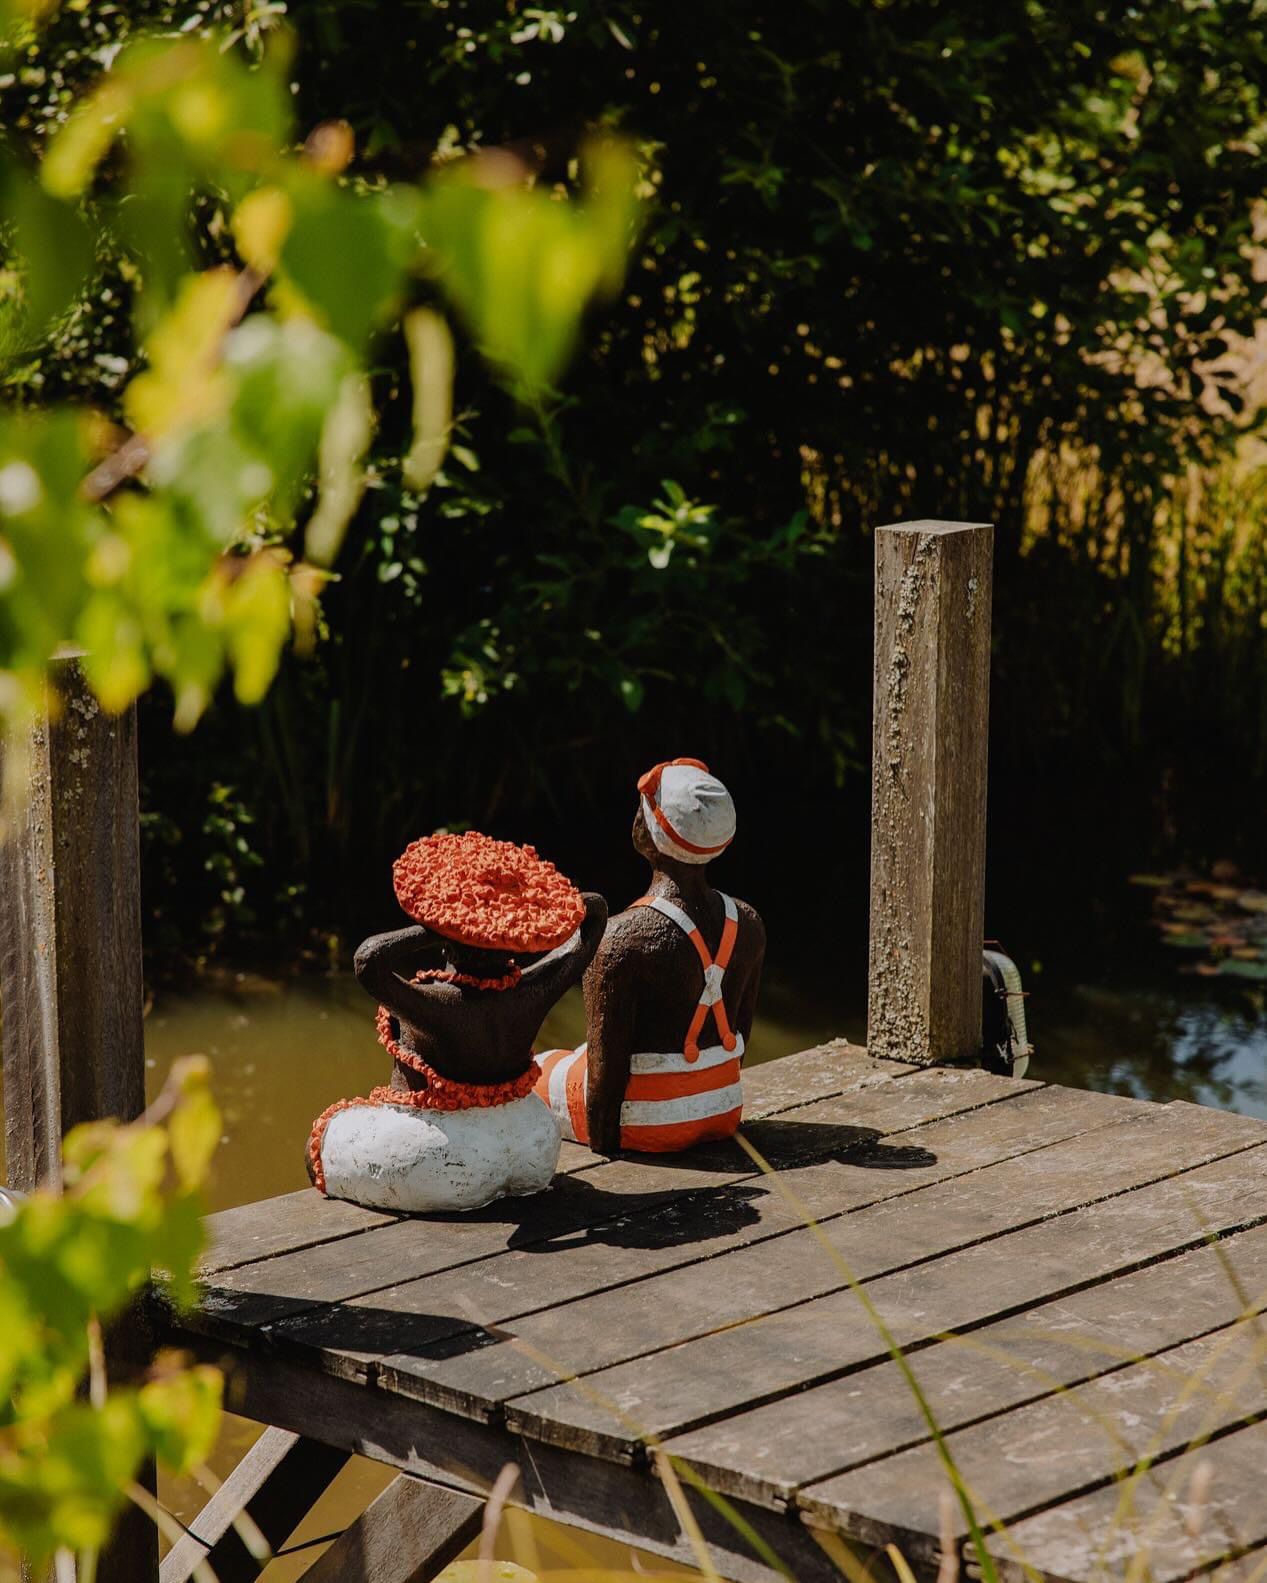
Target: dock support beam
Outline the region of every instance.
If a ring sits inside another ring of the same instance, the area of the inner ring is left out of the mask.
[[[976,1061],[981,1050],[988,711],[993,529],[987,524],[918,521],[879,528],[875,536],[875,644],[868,1049],[875,1056],[927,1063]]]
[[[60,1146],[64,1134],[78,1123],[106,1118],[135,1119],[145,1106],[140,906],[137,729],[135,708],[108,717],[88,687],[77,659],[66,658],[51,667],[60,705],[6,752],[20,754],[25,800],[0,847],[0,1007],[7,1182],[19,1191],[60,1187]],[[157,1533],[149,1518],[129,1505],[99,1563],[98,1583],[147,1583],[157,1576]],[[145,1365],[150,1346],[140,1316],[132,1313],[110,1327],[109,1360],[121,1372]],[[138,1475],[153,1491],[153,1468]]]

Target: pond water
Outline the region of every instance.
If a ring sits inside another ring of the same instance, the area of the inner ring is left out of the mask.
[[[156,1091],[174,1058],[197,1051],[211,1058],[225,1132],[210,1191],[212,1207],[221,1208],[305,1186],[303,1147],[311,1121],[328,1103],[386,1081],[388,1060],[375,1039],[372,1004],[349,975],[278,983],[242,973],[192,995],[160,996],[146,1021],[148,1085]],[[1037,1051],[1030,1076],[1162,1101],[1179,1097],[1267,1118],[1267,1017],[1263,992],[1181,975],[1171,957],[1140,926],[1124,935],[1123,950],[1099,949],[1083,960],[1056,951],[1050,961],[1031,952],[1020,961],[1027,989],[1030,1034]],[[750,1047],[752,1061],[767,1061],[841,1034],[862,1043],[866,1025],[861,990],[850,992],[851,974],[835,983],[820,975],[810,990],[776,974],[768,981]],[[585,1036],[580,994],[574,990],[551,1015],[539,1041],[541,1048],[574,1045]]]
[[[1018,931],[1030,949],[1018,957],[1028,988],[1030,1032],[1037,1052],[1031,1071],[1039,1079],[1163,1100],[1182,1098],[1267,1117],[1267,1016],[1262,988],[1221,984],[1179,973],[1179,960],[1155,942],[1142,909],[1123,892],[1120,904],[1081,929],[1063,927],[1047,914]],[[209,1195],[215,1209],[304,1187],[303,1147],[312,1118],[334,1099],[366,1090],[386,1078],[386,1057],[375,1040],[372,1004],[349,976],[276,983],[243,974],[191,995],[160,995],[146,1022],[149,1087],[156,1091],[173,1059],[196,1051],[210,1056],[225,1128]],[[855,947],[837,971],[818,972],[811,990],[773,972],[763,993],[762,1013],[751,1042],[751,1060],[769,1060],[841,1034],[861,1043],[865,1027],[862,952]],[[271,1563],[265,1583],[291,1583],[317,1555],[319,1540],[343,1528],[391,1479],[386,1470],[358,1459],[349,1465],[294,1538],[300,1549]],[[518,1516],[499,1542],[500,1555],[538,1559],[542,1568],[627,1567],[628,1554],[615,1545]],[[585,1035],[579,994],[574,992],[551,1014],[539,1047],[576,1044]],[[229,1419],[212,1464],[223,1478],[259,1430],[242,1420]],[[187,1521],[206,1498],[190,1483],[168,1484],[162,1493],[170,1508]],[[646,1557],[641,1565],[663,1571],[663,1564]]]

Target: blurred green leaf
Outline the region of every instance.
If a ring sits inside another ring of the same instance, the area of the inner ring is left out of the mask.
[[[197,1194],[219,1132],[219,1119],[208,1090],[205,1061],[178,1064],[147,1124],[95,1123],[75,1129],[63,1143],[64,1193],[38,1192],[22,1203],[11,1222],[0,1227],[0,1376],[7,1406],[0,1411],[0,1534],[23,1550],[38,1569],[59,1546],[89,1552],[102,1546],[142,1458],[152,1454],[177,1471],[185,1471],[205,1458],[216,1434],[222,1388],[218,1370],[204,1367],[187,1372],[169,1363],[137,1389],[109,1389],[109,1380],[96,1377],[91,1401],[82,1400],[90,1359],[89,1335],[119,1312],[161,1265],[175,1296],[188,1298],[202,1241],[201,1204]]]
[[[38,182],[15,165],[0,166],[0,211],[12,230],[14,262],[19,268],[28,335],[34,340],[45,332],[50,322],[68,308],[85,285],[93,265],[94,245],[91,229],[76,208],[49,195]]]
[[[322,325],[361,355],[372,331],[400,302],[406,272],[418,252],[419,241],[413,226],[420,206],[416,194],[392,193],[359,195],[322,177],[302,172],[293,177],[287,191],[291,206],[290,226],[280,247],[280,265],[284,275],[316,313]]]
[[[139,1389],[137,1406],[151,1446],[164,1465],[176,1475],[186,1474],[205,1461],[213,1448],[219,1428],[224,1379],[218,1369],[203,1365],[152,1382]]]
[[[471,328],[486,355],[506,369],[525,400],[537,399],[559,375],[573,346],[582,312],[595,295],[612,293],[621,281],[634,228],[633,165],[628,153],[616,145],[604,145],[592,152],[588,164],[592,180],[586,199],[578,204],[525,184],[522,170],[510,155],[490,155],[463,160],[453,172],[436,178],[428,190],[421,223],[430,265]]]

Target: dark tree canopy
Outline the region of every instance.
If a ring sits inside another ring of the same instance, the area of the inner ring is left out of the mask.
[[[308,0],[290,7],[300,125],[344,117],[356,132],[360,178],[407,176],[475,146],[509,146],[543,183],[572,183],[586,134],[616,128],[638,146],[646,201],[643,235],[622,301],[597,313],[557,399],[525,412],[472,357],[459,363],[457,443],[426,500],[386,483],[369,493],[327,604],[329,629],[314,659],[293,662],[255,725],[224,717],[177,755],[151,743],[156,875],[187,876],[212,927],[264,918],[341,924],[349,872],[375,869],[406,838],[445,820],[574,829],[651,759],[680,751],[720,755],[760,805],[772,762],[797,778],[806,806],[837,817],[836,785],[861,787],[869,704],[871,526],[905,517],[944,516],[999,523],[995,758],[1057,782],[1130,770],[1136,792],[1198,755],[1232,751],[1267,778],[1267,664],[1258,612],[1267,579],[1252,490],[1219,484],[1176,538],[1178,484],[1193,466],[1213,477],[1249,422],[1231,343],[1254,332],[1265,292],[1254,244],[1267,81],[1267,19],[1258,0],[1157,0],[1140,8],[1082,0],[817,0],[528,8],[485,0]],[[218,7],[120,5],[65,12],[0,104],[5,123],[36,144],[65,77],[81,81],[116,36],[139,23],[215,16]],[[129,351],[104,313],[44,372],[72,385],[101,378],[94,356]],[[379,378],[402,415],[378,436],[385,457],[406,444],[408,393],[387,347]],[[201,836],[187,824],[196,777],[222,783]],[[324,894],[287,895],[303,866],[330,877]],[[1219,704],[1216,677],[1237,677],[1238,701]]]

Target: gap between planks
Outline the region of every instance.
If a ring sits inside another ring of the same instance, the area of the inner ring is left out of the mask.
[[[1026,1573],[1016,1556],[1040,1556],[1048,1583],[1097,1583],[1102,1578],[1124,1575],[1130,1563],[1146,1552],[1149,1583],[1179,1583],[1220,1564],[1224,1558],[1258,1550],[1267,1542],[1267,1429],[1261,1422],[1236,1430],[1165,1461],[1135,1484],[1125,1510],[1121,1491],[1110,1485],[1019,1522],[1007,1536],[991,1537],[987,1545],[1006,1579],[1019,1581]],[[1250,1566],[1227,1569],[1221,1576],[1252,1577]]]
[[[1045,1510],[1061,1506],[1131,1475],[1132,1470],[1160,1468],[1194,1444],[1201,1445],[1255,1423],[1267,1412],[1267,1384],[1262,1367],[1267,1348],[1253,1323],[1237,1322],[1060,1393],[947,1435],[945,1445],[984,1520],[1011,1528]],[[807,1522],[828,1524],[848,1536],[881,1545],[896,1541],[910,1560],[937,1563],[941,1538],[932,1531],[946,1475],[936,1448],[926,1444],[863,1467],[808,1492],[803,1509]],[[961,1512],[950,1519],[959,1544],[969,1536]],[[1257,1435],[1267,1461],[1267,1426]],[[1267,1501],[1259,1502],[1266,1520]]]

